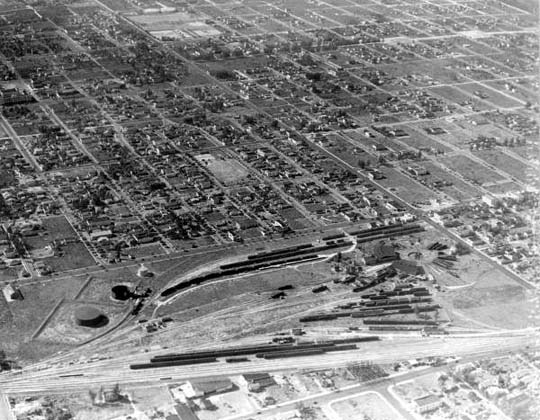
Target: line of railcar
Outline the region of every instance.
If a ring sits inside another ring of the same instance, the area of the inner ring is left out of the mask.
[[[433,326],[439,324],[435,321],[431,320],[367,320],[367,319],[362,322],[366,325],[428,325]]]
[[[340,239],[345,237],[345,233],[337,233],[339,234],[335,234],[322,237],[322,240],[327,241],[331,240]]]
[[[161,293],[161,297],[166,297],[192,286],[195,286],[217,278],[249,272],[263,269],[278,265],[305,262],[319,258],[317,255],[303,255],[283,260],[273,261],[245,266],[241,267],[208,273],[185,282],[180,283],[165,290]]]
[[[262,258],[266,258],[279,256],[282,254],[287,254],[288,252],[292,252],[303,249],[313,248],[313,243],[305,243],[307,244],[302,244],[294,246],[283,248],[277,249],[272,251],[262,252],[254,254],[247,256],[247,260],[256,260]]]
[[[260,353],[256,354],[256,358],[272,359],[285,358],[324,354],[329,352],[346,351],[357,349],[357,346],[354,344],[345,344],[343,345],[321,345],[320,347],[314,348],[295,350],[289,350],[277,352],[267,353]]]
[[[161,361],[149,362],[151,363],[131,364],[129,368],[135,370],[146,369],[151,369],[155,368],[168,367],[188,365],[200,364],[216,362],[218,360],[214,357],[203,357],[201,358],[195,358],[179,360]]]
[[[206,351],[163,355],[154,357],[149,360],[152,362],[171,361],[180,360],[186,360],[203,357],[216,357],[214,358],[226,357],[243,356],[247,355],[268,353],[293,350],[300,350],[318,348],[326,346],[331,346],[336,345],[332,342],[315,343],[309,342],[295,345],[291,344],[275,345],[266,345],[245,347],[220,350]]]
[[[313,246],[305,248],[295,249],[279,252],[276,250],[274,254],[268,256],[268,255],[259,256],[255,255],[245,260],[233,263],[220,265],[220,270],[226,270],[234,268],[249,267],[257,264],[258,263],[266,263],[271,264],[275,263],[275,260],[280,260],[289,257],[294,257],[307,254],[314,254],[341,247],[353,245],[351,241],[345,241],[332,244],[328,244],[315,247]]]
[[[225,361],[227,363],[234,363],[249,362],[250,359],[246,357],[233,357],[229,358],[226,358]]]
[[[391,225],[375,227],[373,228],[348,232],[350,234],[348,235],[356,236],[370,234],[391,229],[396,228],[404,227],[405,225],[402,223],[397,223]]]
[[[336,248],[352,245],[354,243],[341,238],[335,238],[338,240],[316,247],[312,244],[303,244],[271,251],[263,252],[248,256],[246,260],[227,264],[220,265],[220,271],[212,272],[178,284],[165,290],[161,294],[162,297],[166,297],[195,285],[199,285],[209,280],[225,276],[239,274],[246,272],[264,269],[278,264],[282,265],[305,261],[316,257],[307,254],[313,254],[330,250]],[[397,224],[395,225],[379,227],[351,233],[355,235],[358,243],[375,240],[394,235],[401,235],[425,230],[420,225],[409,225]],[[355,288],[354,291],[358,292],[378,284],[384,277],[366,285]]]
[[[318,343],[310,342],[296,344],[270,345],[251,346],[219,350],[213,350],[182,353],[173,353],[155,356],[151,358],[149,363],[134,364],[130,365],[130,369],[149,369],[153,368],[199,364],[216,362],[218,358],[225,358],[226,363],[246,362],[250,360],[244,356],[253,355],[267,359],[285,357],[289,357],[316,354],[321,354],[326,352],[343,351],[356,349],[356,343],[374,341],[380,340],[378,336],[368,336],[364,337],[356,337],[345,339],[330,340]]]

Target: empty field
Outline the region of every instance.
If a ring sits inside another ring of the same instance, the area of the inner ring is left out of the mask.
[[[439,96],[443,98],[459,105],[465,108],[470,109],[476,111],[482,111],[486,110],[493,109],[493,107],[486,103],[463,92],[455,87],[449,86],[440,86],[438,87],[429,88],[428,90]]]
[[[496,167],[523,182],[530,182],[534,175],[534,169],[513,158],[499,150],[483,150],[474,153],[488,163]]]
[[[175,12],[168,14],[164,13],[129,16],[129,19],[137,23],[150,31],[157,31],[175,29],[179,26],[188,22],[191,22],[199,20],[204,20],[204,16],[194,13]]]
[[[431,162],[422,162],[422,164],[429,172],[432,175],[439,180],[450,181],[454,185],[447,187],[443,187],[442,190],[447,194],[458,201],[463,200],[467,200],[476,197],[480,197],[482,194],[480,190],[447,172]]]
[[[409,178],[396,170],[389,168],[381,168],[381,172],[385,175],[386,178],[378,181],[379,183],[387,188],[391,188],[400,198],[412,204],[417,203],[422,203],[427,204],[432,199],[437,198],[437,194],[429,189]]]
[[[485,186],[484,188],[490,192],[494,194],[504,194],[510,192],[517,192],[522,190],[523,188],[519,185],[513,182],[504,182],[506,183],[492,184],[494,185]]]
[[[459,89],[465,91],[470,94],[475,95],[475,91],[486,96],[482,100],[490,103],[494,105],[498,108],[510,108],[517,107],[522,105],[522,103],[516,99],[512,99],[512,98],[480,84],[476,83],[465,84],[459,85]]]
[[[404,418],[379,394],[374,392],[370,392],[355,396],[339,401],[334,402],[330,404],[330,408],[335,412],[337,418],[344,420],[357,420],[363,418],[368,418],[374,420],[400,420]]]
[[[463,155],[456,155],[443,157],[440,160],[444,165],[461,174],[464,178],[481,185],[488,183],[498,182],[505,179],[497,173]]]
[[[249,174],[248,170],[243,167],[236,159],[216,157],[215,156],[208,154],[197,156],[197,159],[206,166],[208,170],[214,174],[218,180],[226,184],[231,184],[236,183],[246,178]]]

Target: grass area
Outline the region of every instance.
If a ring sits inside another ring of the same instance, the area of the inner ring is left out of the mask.
[[[422,203],[429,202],[429,200],[437,198],[436,193],[402,174],[394,169],[382,167],[381,172],[385,175],[385,179],[377,181],[386,188],[393,188],[395,193],[404,200],[410,203]]]
[[[58,348],[58,343],[39,343],[27,341],[53,308],[62,296],[68,297],[73,296],[85,280],[84,276],[57,279],[52,282],[45,282],[20,286],[24,300],[7,303],[4,299],[0,299],[0,310],[7,322],[0,323],[0,335],[2,339],[2,348],[10,354],[15,355],[21,359],[40,359],[54,349]]]
[[[129,19],[143,26],[148,30],[153,31],[170,29],[174,29],[179,25],[185,23],[202,19],[204,20],[203,16],[194,12],[184,13],[186,12],[175,12],[171,13],[166,13],[148,14],[129,16]]]
[[[437,282],[446,288],[437,296],[452,320],[453,325],[475,328],[488,326],[496,328],[525,328],[531,323],[530,315],[534,312],[533,294],[525,289],[497,268],[492,266],[473,254],[460,257],[455,271],[461,278],[457,279],[445,272],[440,272],[435,275]],[[453,286],[461,286],[461,288],[453,288]]]
[[[442,86],[438,87],[429,88],[428,90],[441,97],[459,105],[476,111],[483,111],[493,109],[493,107],[486,103],[461,91],[455,87],[449,86]]]
[[[518,160],[511,157],[500,150],[494,149],[490,150],[484,150],[475,152],[475,155],[481,158],[481,159],[523,182],[529,182],[532,175],[533,169],[525,165]]]
[[[481,185],[483,184],[496,182],[504,180],[502,176],[486,167],[472,160],[466,156],[459,154],[460,155],[446,156],[440,158],[441,163],[464,176],[464,178]]]
[[[0,268],[0,281],[4,282],[5,281],[9,281],[17,279],[19,277],[19,273],[22,269],[22,266],[19,266],[15,267],[4,267]]]
[[[428,76],[442,84],[447,83],[453,83],[460,82],[465,79],[456,72],[457,71],[451,69],[453,59],[433,59],[431,60],[415,61],[407,63],[402,62],[397,65],[393,64],[381,65],[377,66],[379,70],[381,70],[392,76],[398,78],[403,76],[403,74],[412,74],[424,76]],[[427,85],[430,83],[424,82],[415,82],[419,85]]]
[[[136,285],[140,279],[140,278],[136,276],[137,267],[131,268],[124,268],[116,270],[110,270],[107,272],[102,271],[102,272],[92,275],[92,279],[78,299],[80,301],[105,302],[110,302],[111,290],[112,287],[120,283],[124,284]]]
[[[452,182],[453,185],[449,187],[443,187],[442,190],[451,197],[457,200],[467,200],[475,197],[479,197],[483,194],[480,190],[456,177],[440,168],[439,166],[431,162],[422,162],[422,165],[429,171],[430,175],[437,179]]]
[[[76,233],[65,217],[62,215],[42,219],[42,223],[44,231],[38,235],[25,238],[25,243],[28,248],[32,250],[43,248],[55,240],[72,239],[77,237]]]
[[[507,89],[507,82],[501,80],[497,80],[499,81],[494,81],[486,82],[486,84],[496,90],[501,91],[519,100],[526,101],[533,103],[538,101],[538,96],[528,90],[525,89],[518,85],[513,84],[514,88],[511,90]]]
[[[484,187],[485,189],[494,194],[503,194],[509,192],[517,192],[522,190],[521,186],[513,182],[507,182],[503,183],[500,183],[491,185]]]
[[[101,304],[93,302],[65,302],[58,309],[50,320],[45,328],[36,339],[36,344],[45,341],[70,344],[74,345],[85,341],[105,331],[115,325],[122,317],[126,311],[126,306],[122,304]],[[108,318],[108,323],[99,328],[91,328],[77,325],[75,321],[75,311],[79,308],[85,306],[90,306],[96,308]]]
[[[78,237],[76,233],[73,229],[71,225],[63,215],[61,216],[56,216],[42,219],[43,227],[48,231],[50,236],[50,240],[72,238]]]
[[[50,266],[54,272],[63,272],[75,269],[94,266],[96,263],[84,244],[80,242],[72,243],[62,248],[63,256],[57,255],[43,259],[44,262]]]
[[[459,84],[459,89],[464,91],[472,95],[477,91],[487,95],[487,97],[482,99],[484,101],[493,104],[497,108],[508,108],[520,106],[523,104],[515,99],[514,99],[492,89],[486,87],[477,83],[469,83],[460,85]]]
[[[168,305],[162,307],[158,312],[160,316],[173,312],[181,311],[196,308],[214,302],[223,301],[223,303],[234,296],[266,293],[270,295],[280,287],[286,285],[290,284],[296,287],[305,287],[322,283],[328,280],[330,275],[327,264],[323,263],[317,263],[312,266],[306,266],[304,273],[304,267],[299,267],[299,269],[289,268],[237,278],[233,278],[215,283],[208,284],[191,290],[187,292],[180,298]],[[292,289],[291,294],[297,293]],[[324,271],[319,273],[319,269]]]
[[[444,152],[449,152],[451,149],[447,146],[430,138],[427,136],[420,133],[421,132],[411,130],[411,128],[407,126],[405,129],[405,131],[411,132],[411,136],[404,138],[398,140],[412,148],[417,149],[433,149],[437,151]]]

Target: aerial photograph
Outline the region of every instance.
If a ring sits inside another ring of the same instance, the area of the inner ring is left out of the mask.
[[[540,0],[0,0],[0,420],[540,420]]]

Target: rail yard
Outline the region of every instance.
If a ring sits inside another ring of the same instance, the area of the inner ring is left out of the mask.
[[[0,420],[537,420],[540,409],[540,321],[538,218],[539,2],[520,0],[0,0]]]

